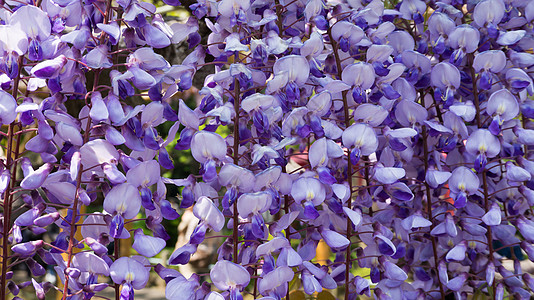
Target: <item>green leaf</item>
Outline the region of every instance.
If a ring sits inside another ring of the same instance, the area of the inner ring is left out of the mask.
[[[296,291],[292,291],[289,295],[291,300],[305,300],[306,298],[306,296],[304,292],[298,290]]]
[[[289,286],[289,291],[293,291],[292,290],[296,292],[300,287],[300,282],[301,282],[298,274],[296,272],[292,280],[290,281]]]
[[[318,294],[317,299],[318,300],[336,300],[336,298],[328,291],[324,290]]]

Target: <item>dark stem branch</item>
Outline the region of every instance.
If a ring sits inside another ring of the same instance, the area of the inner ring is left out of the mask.
[[[349,285],[351,266],[351,248],[349,243],[346,250],[345,257],[346,268],[345,271],[345,300],[348,300],[350,294]],[[341,62],[338,51],[338,46],[332,36],[331,27],[328,30],[328,35],[331,42],[336,63],[337,73],[338,80],[342,78],[342,70]],[[347,207],[352,210],[352,196],[353,190],[352,179],[352,163],[350,159],[350,148],[347,154],[347,177],[349,186],[350,194],[347,201]],[[350,126],[350,116],[347,97],[347,91],[343,91],[342,93],[345,129]],[[346,231],[346,236],[349,241],[351,240],[352,228],[352,221],[347,216]]]
[[[238,157],[239,149],[239,124],[240,90],[240,86],[237,77],[234,82],[234,90],[235,94],[234,99],[234,108],[235,112],[234,129],[233,136],[234,134],[234,143],[233,148],[234,164],[237,165],[239,164],[239,155]],[[237,207],[237,198],[234,202],[233,207],[233,259],[234,263],[237,263],[238,257],[238,227],[239,223]]]
[[[428,135],[426,126],[422,126],[422,132],[423,140],[422,138],[423,145],[424,157],[423,162],[424,160],[425,173],[428,172],[429,166],[428,159],[429,155],[429,151],[427,141]],[[429,218],[431,222],[430,230],[434,229],[434,223],[432,213],[432,196],[431,189],[427,182],[424,182],[426,193],[427,203],[427,207]],[[438,267],[439,260],[438,255],[436,238],[433,236],[431,236],[432,247],[433,251],[434,261],[434,267],[437,275],[439,274]],[[445,299],[445,293],[443,283],[438,279],[441,298],[443,300]],[[420,101],[422,106],[424,107],[424,94],[420,91]]]
[[[2,250],[2,264],[0,284],[0,299],[5,300],[7,297],[6,289],[7,285],[7,278],[9,255],[10,248],[8,244],[9,240],[9,232],[11,228],[11,215],[13,195],[11,192],[15,186],[16,180],[16,169],[21,139],[21,135],[18,136],[14,147],[13,143],[14,139],[15,122],[13,122],[8,126],[6,160],[6,168],[11,170],[10,182],[8,188],[4,192],[3,213]],[[20,81],[20,75],[23,65],[23,58],[22,56],[18,58],[18,71],[14,81],[12,92],[12,96],[16,99],[18,94],[18,88]]]

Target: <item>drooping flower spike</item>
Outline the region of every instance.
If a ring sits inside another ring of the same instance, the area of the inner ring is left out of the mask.
[[[152,3],[135,0],[99,1],[46,0],[29,3],[6,1],[0,14],[0,142],[4,153],[0,162],[0,262],[0,299],[20,298],[24,289],[34,289],[37,299],[49,298],[54,290],[66,299],[92,299],[110,293],[118,299],[134,299],[134,290],[147,287],[149,274],[154,271],[165,281],[167,299],[293,299],[304,293],[317,298],[355,299],[359,295],[375,295],[378,299],[461,298],[472,294],[485,298],[529,298],[534,282],[519,261],[534,260],[533,188],[534,88],[532,77],[534,3],[525,0],[439,1],[275,1],[226,0],[218,2],[199,0],[188,3],[190,15],[170,25],[163,10]],[[167,242],[173,239],[167,220],[180,220],[181,213],[192,218],[184,240],[168,259],[169,268],[152,262],[162,258]],[[209,247],[209,269],[185,276],[182,266]],[[24,262],[36,280],[20,280],[16,270]],[[46,281],[51,271],[59,275],[58,287]],[[139,255],[122,257],[127,243]],[[181,48],[171,60],[163,49]],[[60,232],[51,239],[38,237],[45,232]],[[180,0],[164,0],[168,6],[181,6]],[[353,275],[368,270],[369,277]]]

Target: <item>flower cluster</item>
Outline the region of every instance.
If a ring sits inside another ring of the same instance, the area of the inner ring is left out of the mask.
[[[77,1],[67,0],[8,1],[3,2],[0,18],[0,119],[5,157],[0,168],[0,191],[2,195],[0,300],[31,284],[40,300],[53,288],[65,299],[90,299],[104,289],[115,289],[115,299],[134,299],[134,291],[145,287],[152,270],[165,280],[167,299],[242,299],[249,293],[255,299],[291,299],[290,281],[307,295],[334,289],[346,300],[365,295],[381,299],[465,299],[468,294],[502,300],[505,294],[528,300],[534,288],[534,278],[522,270],[521,261],[534,260],[534,154],[530,150],[534,144],[534,87],[531,74],[534,70],[534,0],[404,0],[400,1],[242,0],[198,1],[188,7],[191,13],[187,22],[168,25],[151,3],[134,0]],[[186,244],[174,250],[166,267],[147,260],[161,252],[170,237],[161,222],[180,218],[167,196],[167,185],[182,187],[180,209],[190,209],[199,221]],[[208,274],[195,274],[188,279],[171,266],[187,264],[212,231],[227,238],[217,251],[218,259]],[[175,168],[169,152],[189,149],[201,170],[184,179],[163,178],[160,170]],[[44,281],[15,282],[11,267],[24,262],[36,278],[46,273],[43,264],[53,266],[63,284],[61,288]],[[203,99],[194,110],[172,96],[191,87],[200,68],[209,70],[199,93]],[[191,52],[175,66],[153,50],[187,42]],[[120,257],[119,240],[132,237],[136,255]],[[24,238],[30,233],[40,235],[52,227],[61,229],[54,241]],[[316,250],[322,239],[333,253],[327,261],[316,261]],[[203,38],[198,30],[206,24],[210,34]],[[355,275],[355,269],[368,269],[368,275]],[[130,229],[129,222],[150,230]],[[182,5],[177,1],[165,1],[169,5]],[[141,96],[144,104],[133,104]],[[164,123],[169,132],[160,132]]]

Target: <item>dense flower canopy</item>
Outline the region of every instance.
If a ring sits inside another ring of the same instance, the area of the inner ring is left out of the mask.
[[[105,289],[115,289],[117,299],[134,299],[135,290],[144,289],[152,271],[166,281],[166,298],[175,299],[288,299],[295,289],[308,294],[336,289],[339,298],[355,299],[361,294],[381,299],[464,299],[469,295],[501,300],[506,295],[529,300],[534,289],[534,278],[522,269],[521,261],[534,261],[534,154],[529,152],[534,143],[534,82],[534,1],[526,0],[347,0],[225,0],[188,2],[189,18],[183,22],[167,23],[152,3],[135,0],[22,0],[5,0],[0,8],[0,121],[4,155],[0,169],[0,192],[2,196],[0,299],[19,295],[21,288],[32,287],[40,300],[54,288],[65,299],[90,299]],[[162,221],[176,219],[188,208],[199,221],[186,244],[174,250],[165,266],[148,260],[161,252],[170,238]],[[208,274],[194,274],[188,279],[173,266],[186,264],[212,231],[227,238],[217,251],[218,257]],[[169,153],[188,150],[201,169],[185,179],[163,177],[163,171],[181,167]],[[191,49],[179,64],[170,64],[158,50],[183,43]],[[191,88],[195,79],[204,82],[199,88],[200,104],[193,109],[176,96]],[[11,268],[24,261],[36,279],[16,283]],[[42,279],[45,264],[53,267],[62,282],[61,289]],[[136,255],[120,257],[119,240],[132,238]],[[61,229],[54,241],[26,237],[31,231],[36,237],[53,227]],[[316,251],[322,240],[333,254],[324,261],[317,261]],[[181,186],[180,203],[173,203],[166,187]],[[179,0],[165,0],[165,5],[180,6]]]

